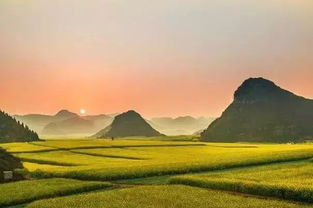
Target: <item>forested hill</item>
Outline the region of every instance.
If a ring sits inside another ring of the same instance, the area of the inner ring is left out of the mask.
[[[25,125],[21,123],[6,113],[2,111],[0,111],[0,143],[3,142],[20,142],[35,141],[39,140],[37,133],[31,130]]]

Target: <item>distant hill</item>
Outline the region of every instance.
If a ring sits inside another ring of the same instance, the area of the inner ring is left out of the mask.
[[[4,171],[13,171],[15,169],[19,168],[23,168],[22,164],[21,164],[20,160],[11,155],[4,150],[0,148],[0,183],[4,181],[3,172]]]
[[[63,119],[61,120],[66,119],[72,118],[79,117],[79,115],[75,113],[71,112],[67,110],[61,110],[56,114],[53,116],[58,119]]]
[[[207,128],[210,123],[215,119],[211,118],[202,117],[198,118],[194,118],[190,116],[184,116],[182,117],[173,118],[167,117],[152,118],[149,122],[152,127],[161,132],[167,135],[189,135],[193,134],[198,131]]]
[[[29,128],[35,131],[40,133],[46,125],[50,124],[50,123],[64,120],[75,117],[79,117],[79,115],[71,112],[67,110],[62,110],[53,115],[31,114],[25,115],[15,115],[14,117],[19,121],[29,126]]]
[[[49,124],[45,126],[41,133],[47,135],[58,135],[77,134],[86,134],[90,133],[90,134],[94,133],[94,131],[95,127],[93,122],[80,117],[74,117],[68,119],[56,122],[49,123]]]
[[[123,113],[115,117],[112,123],[112,124],[98,132],[98,133],[93,136],[99,138],[114,137],[120,137],[141,136],[148,136],[146,137],[155,136],[159,136],[163,134],[161,134],[150,126],[141,116],[141,115],[134,111],[130,111]]]
[[[29,126],[29,128],[37,132],[41,132],[41,131],[44,127],[46,125],[55,120],[53,117],[53,116],[48,115],[34,114],[30,114],[26,115],[15,115],[14,118],[19,121]]]
[[[90,121],[93,122],[94,128],[92,133],[94,134],[96,132],[100,131],[104,127],[108,126],[112,123],[115,116],[111,115],[99,114],[101,115],[93,115],[83,116],[82,118]]]
[[[38,134],[31,130],[26,126],[17,121],[12,117],[2,111],[0,111],[0,142],[20,142],[35,141],[39,140]]]
[[[79,116],[78,114],[71,112],[67,110],[61,110],[54,115],[50,115],[32,114],[20,116],[16,114],[15,118],[21,122],[27,124],[30,128],[35,130],[41,134],[46,135],[59,135],[80,134],[84,134],[88,135],[93,134],[97,132],[103,128],[103,126],[108,126],[113,120],[112,116],[102,115],[104,114],[99,115]]]
[[[221,117],[215,120],[201,135],[201,140],[205,141],[224,142],[235,142],[239,141],[256,142],[275,142],[279,143],[292,142],[299,142],[313,138],[313,100],[303,98],[281,88],[270,81],[262,78],[250,78],[244,82],[236,91],[234,95],[234,101],[223,113]]]

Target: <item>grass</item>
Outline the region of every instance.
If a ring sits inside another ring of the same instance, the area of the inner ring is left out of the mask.
[[[165,208],[188,208],[192,207],[203,208],[230,208],[228,207],[239,208],[245,207],[254,208],[300,208],[311,207],[306,205],[297,204],[289,202],[270,199],[262,199],[237,195],[219,191],[208,190],[186,186],[174,185],[169,186],[140,186],[132,188],[117,189],[101,192],[78,195],[38,201],[32,203],[27,206],[29,208],[55,208],[59,207],[68,208],[86,208],[106,207],[115,208]]]
[[[248,168],[242,168],[233,170],[216,172],[203,174],[196,174],[189,176],[183,176],[175,177],[170,180],[170,183],[175,184],[182,184],[201,187],[225,190],[257,195],[276,197],[284,199],[306,202],[313,203],[313,163],[310,161],[305,161],[301,162],[284,164],[277,164]]]
[[[15,182],[4,184],[0,184],[0,207],[20,204],[40,199],[67,195],[105,188],[112,186],[108,183],[102,182],[91,182],[81,181],[70,179],[66,179],[54,178],[52,179],[30,180]]]

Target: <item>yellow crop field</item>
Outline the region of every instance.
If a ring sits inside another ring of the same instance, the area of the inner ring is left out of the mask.
[[[24,162],[24,166],[32,172],[35,177],[62,177],[82,179],[101,180],[108,180],[129,178],[144,177],[157,175],[178,174],[203,171],[270,163],[282,161],[289,161],[309,158],[313,156],[313,145],[309,144],[286,145],[272,144],[251,144],[229,143],[209,143],[177,141],[125,140],[58,140],[29,143],[21,143],[20,151],[25,144],[28,150],[18,152],[18,143],[13,143],[11,146],[7,144],[3,147],[11,151]],[[33,151],[29,151],[32,144],[34,147]]]
[[[171,183],[185,184],[194,186],[226,190],[258,195],[277,197],[285,199],[309,202],[313,203],[313,165],[312,161],[302,161],[300,162],[293,162],[281,164],[276,164],[253,167],[241,168],[233,170],[212,172],[175,177],[171,179]]]
[[[39,200],[43,198],[40,193],[35,192],[31,199],[20,197],[22,201],[29,202],[26,207],[58,207],[61,203],[65,207],[78,207],[82,200],[90,200],[90,207],[97,207],[97,201],[116,200],[116,204],[120,207],[145,207],[146,203],[153,202],[155,208],[161,205],[168,207],[190,207],[187,202],[180,204],[181,199],[175,195],[183,196],[186,192],[194,194],[191,202],[197,204],[196,197],[207,198],[211,200],[202,200],[197,207],[214,207],[218,204],[226,208],[228,203],[234,203],[234,207],[239,207],[247,196],[233,196],[223,191],[227,190],[249,195],[249,207],[261,208],[263,203],[267,203],[266,207],[310,207],[310,204],[298,204],[291,202],[278,201],[274,199],[268,200],[257,199],[252,195],[260,195],[264,197],[274,197],[308,203],[312,203],[313,171],[313,143],[293,144],[225,143],[207,143],[191,140],[163,138],[154,138],[154,140],[140,138],[114,139],[100,139],[50,140],[45,141],[22,143],[9,143],[0,145],[22,161],[25,170],[20,172],[30,179],[37,181],[39,189],[44,189],[41,184],[51,183],[56,192],[47,192],[49,197],[55,199]],[[66,180],[74,180],[73,187],[61,195],[73,195],[63,199],[55,198],[59,194],[58,187],[64,187],[53,182],[53,178],[62,178]],[[112,183],[114,190],[95,193],[87,193],[95,187],[102,189],[111,186],[107,184],[93,184],[93,181],[106,181]],[[154,193],[142,202],[137,194]],[[130,197],[134,201],[121,201],[118,196]],[[165,193],[173,195],[170,202],[163,197]],[[79,180],[90,181],[91,189],[88,184],[81,183]],[[18,188],[19,184],[11,183],[10,186]],[[20,204],[12,200],[9,204]],[[28,179],[23,186],[27,186]],[[199,187],[186,187],[186,185]],[[0,188],[5,188],[4,183]],[[76,192],[81,194],[76,196]],[[139,184],[147,184],[143,186]]]
[[[248,198],[245,196],[232,194],[220,191],[207,190],[198,188],[184,186],[172,185],[170,186],[142,186],[120,189],[106,191],[94,193],[84,194],[73,196],[63,197],[45,200],[41,200],[31,203],[25,207],[30,208],[56,208],[60,207],[69,208],[73,207],[78,208],[82,208],[86,207],[91,208],[105,207],[118,208],[158,208],[162,207],[171,208],[189,208],[193,207],[198,208],[228,208],[230,204],[234,208],[240,208],[244,207],[255,208],[307,208],[311,207],[310,205],[298,204],[286,201],[281,201],[273,199]]]

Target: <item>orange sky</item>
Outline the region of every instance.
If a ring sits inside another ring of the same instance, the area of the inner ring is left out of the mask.
[[[74,0],[65,1],[31,0],[26,1],[14,0],[1,0],[0,5],[0,108],[10,113],[44,113],[51,114],[63,108],[76,112],[82,107],[90,114],[121,112],[130,109],[137,110],[147,117],[188,115],[201,116],[218,116],[232,100],[233,92],[245,78],[261,76],[272,80],[284,88],[306,97],[313,98],[313,87],[312,83],[313,71],[313,5],[311,0],[266,0],[262,1],[246,0],[220,0],[202,1],[174,0],[149,2],[141,0],[128,1],[96,0],[92,1]]]

